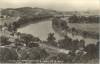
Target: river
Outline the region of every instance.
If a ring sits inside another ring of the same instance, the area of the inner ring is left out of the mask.
[[[42,40],[46,40],[48,36],[49,33],[54,33],[56,35],[54,35],[56,38],[56,40],[62,39],[64,38],[57,33],[55,33],[55,32],[52,28],[52,24],[51,20],[45,20],[40,22],[32,24],[29,25],[18,29],[18,32],[24,33],[31,34],[36,37],[38,37]]]
[[[52,25],[52,21],[50,20],[43,20],[40,22],[28,25],[24,27],[18,29],[18,32],[29,34],[31,34],[36,37],[38,37],[42,40],[46,40],[48,36],[48,33],[54,33],[55,35],[54,36],[56,37],[56,41],[60,40],[58,39],[63,39],[63,36],[60,35],[53,30]],[[81,36],[73,36],[69,33],[68,32],[68,36],[72,38],[73,39],[80,39],[78,40],[83,39],[84,39],[86,43],[86,45],[92,43],[94,44],[98,41],[95,39],[88,38],[84,38]]]

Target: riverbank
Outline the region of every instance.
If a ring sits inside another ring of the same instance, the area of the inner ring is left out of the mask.
[[[20,49],[21,52],[23,49],[22,50],[23,46],[25,48],[24,50],[27,51],[26,48],[29,49],[33,50],[32,50],[36,52],[28,51],[31,53],[32,53],[32,55],[33,58],[34,56],[33,54],[35,53],[39,50],[37,49],[40,48],[46,51],[48,55],[50,56],[46,57],[46,61],[48,59],[54,60],[51,58],[53,57],[57,57],[58,59],[59,55],[61,56],[61,60],[64,60],[63,57],[66,58],[67,58],[70,59],[66,56],[68,55],[72,55],[68,53],[74,49],[78,49],[73,52],[75,52],[80,49],[79,48],[79,47],[83,47],[84,44],[81,46],[77,46],[76,44],[74,45],[73,43],[75,43],[75,39],[74,41],[73,38],[73,36],[68,33],[66,31],[66,35],[67,33],[71,38],[72,41],[70,41],[70,39],[67,38],[62,38],[61,40],[61,36],[58,35],[61,33],[64,34],[64,33],[61,27],[58,28],[60,29],[56,29],[60,32],[59,33],[56,31],[54,31],[54,25],[52,25],[52,18],[48,20],[48,18],[44,19],[36,19],[38,20],[29,19],[25,20],[25,19],[21,21],[21,20],[17,22],[16,23],[11,25],[11,28],[16,27],[17,30],[15,31],[12,29],[11,30],[11,34],[8,36],[12,36],[7,38],[10,39],[10,43],[9,45],[8,44],[7,42],[7,44],[3,43],[3,46],[7,47],[4,45],[6,45],[11,46],[9,47],[13,47],[14,44],[14,48],[15,46],[17,51],[17,49]],[[77,58],[77,54],[75,53],[75,57],[71,57],[73,56],[69,57],[73,59],[69,61],[66,59],[66,61],[70,62],[74,62],[72,61],[76,56]],[[48,35],[50,32],[51,34],[54,33],[54,36],[52,37],[51,35],[51,37]],[[53,37],[56,37],[54,38],[58,40],[56,41],[57,40],[52,40]],[[92,43],[88,41],[86,42],[85,42],[87,46],[87,42],[90,43],[88,44]],[[20,55],[20,54],[19,50],[17,53]],[[9,29],[9,27],[7,26],[5,27]],[[62,54],[66,55],[62,57]],[[94,42],[95,41],[91,40],[92,41],[93,44]],[[24,54],[21,56],[26,55],[27,55],[27,54]],[[62,25],[67,25],[63,23]],[[81,37],[78,37],[77,38],[80,38],[81,41]],[[41,38],[45,38],[45,40],[44,40]],[[78,44],[81,43],[80,40]],[[71,43],[73,44],[70,45],[68,45],[69,44]],[[72,46],[71,50],[69,47],[71,47]],[[85,50],[81,51],[84,52],[85,52]],[[49,39],[48,41],[48,37],[50,37]],[[36,41],[37,39],[38,38],[38,41]],[[39,55],[41,55],[40,52]],[[29,57],[30,59],[31,57],[31,56]],[[15,26],[20,26],[18,27]],[[31,55],[31,54],[28,54],[29,55]],[[76,58],[76,60],[75,63],[77,60]],[[57,23],[59,23],[58,21]],[[14,33],[12,32],[14,31]],[[63,35],[62,37],[64,37]],[[75,37],[76,39],[76,35]],[[35,38],[36,36],[37,38]],[[60,39],[58,38],[60,37]],[[84,43],[84,39],[83,41]],[[67,45],[66,42],[67,43],[68,43]],[[13,45],[11,45],[12,43]],[[35,50],[33,49],[35,48]],[[23,53],[22,51],[21,53]],[[44,58],[45,58],[45,57],[42,57]],[[7,32],[7,29],[6,30]],[[57,37],[56,36],[57,34]],[[81,56],[80,57],[81,59]]]
[[[40,19],[36,20],[34,20],[27,22],[29,23],[24,23],[19,26],[18,29],[21,28],[23,28],[31,24],[35,24],[41,22],[43,22],[47,20],[47,21],[53,19],[51,18],[46,18],[48,19],[44,19],[38,20]]]
[[[61,21],[52,21],[52,27],[55,31],[56,32],[60,34],[61,36],[66,36],[66,35],[75,40],[75,39],[82,40],[82,39],[85,40],[86,43],[86,45],[90,44],[91,43],[91,44],[96,44],[97,41],[98,41],[98,37],[99,35],[97,33],[93,33],[93,32],[88,32],[81,29],[80,31],[79,29],[76,30],[76,29],[73,29],[71,28],[67,25],[68,23],[66,25],[64,29],[63,30],[61,25]],[[89,34],[86,35],[85,32]],[[66,29],[66,27],[68,28]],[[57,25],[56,22],[57,22]],[[64,23],[65,24],[65,23]],[[68,26],[68,27],[67,26]],[[97,32],[97,31],[96,31]]]

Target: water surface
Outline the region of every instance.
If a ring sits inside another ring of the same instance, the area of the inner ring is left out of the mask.
[[[25,27],[21,28],[18,29],[18,32],[24,33],[31,34],[36,37],[38,37],[42,40],[46,40],[48,36],[49,33],[54,33],[56,35],[53,35],[57,38],[55,39],[58,40],[64,38],[57,33],[55,33],[55,32],[52,28],[52,21],[50,20],[45,20],[40,22],[32,24],[31,24]]]

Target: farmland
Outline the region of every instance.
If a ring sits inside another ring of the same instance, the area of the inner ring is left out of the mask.
[[[88,23],[89,24],[83,23],[68,23],[68,26],[72,28],[74,27],[74,28],[84,31],[86,31],[98,33],[99,31],[99,24],[95,23],[90,23],[92,24]]]

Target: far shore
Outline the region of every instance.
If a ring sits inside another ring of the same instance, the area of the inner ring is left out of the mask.
[[[37,23],[46,21],[47,20],[51,20],[52,18],[47,19],[49,18],[45,19],[37,20],[30,21],[27,23],[23,23],[25,24],[19,25],[21,26],[16,29],[23,28],[26,26],[28,26],[28,25]],[[34,21],[34,22],[33,23],[33,21]]]

